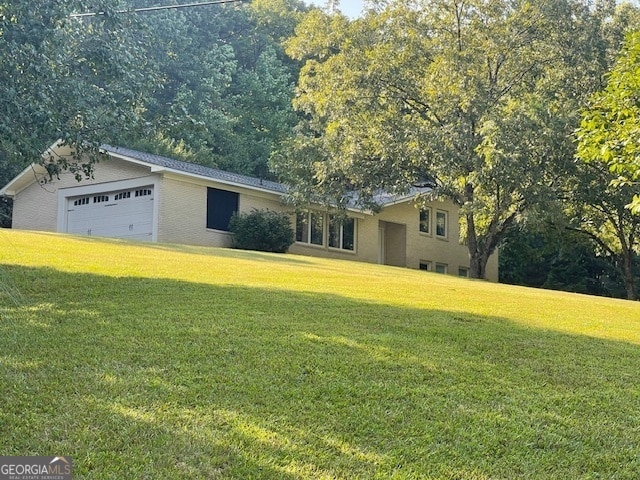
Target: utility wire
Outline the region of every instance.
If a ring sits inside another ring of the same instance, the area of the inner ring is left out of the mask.
[[[216,0],[212,1],[194,3],[174,5],[159,6],[115,11],[119,14],[128,13],[140,13],[171,9],[179,9],[203,6],[221,4],[245,2],[247,0]],[[69,16],[73,18],[90,17],[101,15],[105,15],[105,12],[93,12],[89,13],[72,14]]]

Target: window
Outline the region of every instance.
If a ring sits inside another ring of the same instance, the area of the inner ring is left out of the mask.
[[[238,212],[239,200],[239,194],[234,192],[207,187],[207,209],[206,228],[211,229],[225,231],[229,231],[229,224],[232,216]]]
[[[469,277],[469,268],[465,267],[459,267],[458,270],[458,276],[463,277]]]
[[[85,198],[81,198],[74,201],[74,206],[86,205],[90,203],[90,198],[88,197],[83,197]]]
[[[447,236],[447,216],[448,218],[447,212],[443,211],[436,211],[436,236],[444,238],[448,237]]]
[[[445,264],[440,263],[436,263],[435,268],[436,273],[445,274],[447,273],[447,265]]]
[[[420,261],[419,265],[419,269],[422,270],[427,271],[431,271],[432,269],[432,265],[430,261]]]
[[[99,195],[93,197],[93,203],[98,203],[107,202],[109,201],[109,197],[105,195]]]
[[[129,191],[125,192],[122,192],[115,195],[114,199],[115,201],[125,199],[127,199],[131,197],[131,192]]]
[[[296,223],[296,242],[307,243],[315,245],[324,245],[324,218],[323,214],[315,212],[304,212],[297,214]]]
[[[420,211],[420,223],[419,228],[420,232],[427,234],[431,234],[431,208],[422,208]]]
[[[135,197],[148,196],[152,194],[152,191],[149,189],[139,189],[141,190],[136,190],[135,195]]]
[[[329,224],[329,247],[352,251],[354,251],[355,245],[355,220],[352,218],[342,218],[331,216]]]

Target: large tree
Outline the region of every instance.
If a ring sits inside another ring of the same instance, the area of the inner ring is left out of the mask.
[[[610,73],[606,87],[601,91],[593,95],[587,107],[583,111],[581,124],[577,132],[578,144],[578,155],[583,161],[607,166],[615,176],[614,185],[631,185],[635,187],[627,199],[634,213],[640,215],[640,195],[637,190],[640,183],[640,31],[629,33],[622,49]]]
[[[141,46],[135,37],[135,22],[134,17],[113,15],[113,6],[103,9],[107,14],[85,20],[71,17],[71,13],[83,11],[89,8],[88,2],[80,0],[0,0],[0,162],[9,167],[3,174],[11,175],[29,163],[38,160],[43,151],[57,138],[80,149],[95,150],[96,145],[118,138],[136,125],[145,96],[153,85],[153,78],[145,74],[146,61]],[[91,164],[84,162],[79,164],[61,165],[80,174],[90,174]]]
[[[521,1],[439,0],[408,2],[391,0],[371,9],[364,18],[350,22],[343,16],[315,11],[307,16],[288,45],[288,54],[306,63],[300,75],[295,106],[307,116],[296,137],[274,157],[274,166],[284,180],[297,187],[294,199],[324,198],[331,205],[344,206],[355,190],[361,205],[375,208],[375,195],[382,189],[400,194],[416,184],[432,184],[433,195],[450,197],[460,207],[473,277],[484,278],[486,263],[510,228],[526,213],[552,199],[558,178],[568,169],[574,151],[569,136],[577,124],[576,114],[581,97],[596,87],[601,63],[597,13],[584,2],[568,0]]]
[[[565,200],[569,221],[567,228],[581,233],[591,239],[596,245],[601,256],[611,258],[624,283],[627,299],[637,300],[638,278],[636,260],[640,251],[640,215],[633,214],[627,207],[628,202],[632,195],[633,189],[630,185],[616,185],[613,181],[615,177],[603,164],[577,163],[577,171],[569,180]]]
[[[291,36],[306,7],[299,0],[256,0],[233,4],[196,7],[180,10],[169,10],[144,15],[141,20],[152,39],[148,54],[162,77],[162,88],[156,91],[145,114],[149,127],[148,135],[138,138],[135,147],[180,157],[186,160],[239,172],[264,176],[267,172],[267,161],[274,146],[289,135],[298,120],[291,104],[298,65],[284,54],[283,39]],[[155,3],[149,0],[132,0],[130,4],[137,7]]]

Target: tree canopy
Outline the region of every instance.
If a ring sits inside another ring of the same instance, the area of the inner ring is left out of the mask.
[[[588,105],[582,113],[582,121],[577,131],[578,145],[578,157],[587,162],[604,164],[617,176],[614,180],[616,185],[636,185],[635,193],[640,181],[640,30],[628,34],[623,47],[608,77],[607,87],[593,95]],[[640,194],[636,193],[630,206],[636,214],[640,214]],[[631,195],[627,200],[631,202]]]
[[[158,4],[149,0],[123,0],[102,4],[87,0],[0,0],[0,160],[12,166],[3,182],[38,157],[57,138],[90,151],[102,143],[124,144],[245,173],[266,175],[268,158],[274,145],[287,135],[297,120],[291,102],[298,65],[284,54],[282,40],[292,34],[306,7],[298,0],[256,0],[252,2],[162,11],[136,15],[119,11]],[[91,163],[77,165],[72,162],[61,166],[90,175]],[[71,13],[104,12],[91,17],[73,18]]]
[[[582,2],[568,0],[522,1],[441,0],[412,2],[390,1],[370,10],[364,18],[349,22],[344,16],[313,11],[297,28],[296,35],[288,44],[288,53],[303,64],[294,105],[307,116],[295,136],[273,160],[276,170],[298,188],[297,198],[319,195],[332,205],[343,206],[351,191],[357,191],[362,205],[371,206],[379,189],[400,193],[419,183],[433,185],[433,195],[450,197],[461,209],[473,277],[483,277],[486,263],[506,233],[524,214],[553,198],[557,181],[570,167],[574,149],[569,136],[577,124],[577,108],[584,95],[598,87],[606,42],[599,30],[599,15]]]

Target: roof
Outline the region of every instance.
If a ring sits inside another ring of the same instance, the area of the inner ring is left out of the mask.
[[[221,170],[192,163],[185,162],[161,156],[134,150],[122,147],[115,147],[108,145],[103,145],[101,149],[110,154],[117,156],[135,160],[139,163],[148,164],[165,169],[215,180],[224,183],[239,186],[244,186],[260,190],[265,190],[280,194],[287,193],[287,187],[280,183],[249,176]],[[153,169],[155,172],[159,169]]]
[[[117,146],[105,145],[101,145],[101,150],[110,155],[124,160],[149,167],[152,172],[171,172],[214,181],[223,184],[248,188],[254,190],[276,194],[280,196],[285,195],[288,191],[287,186],[281,183],[221,170],[192,163],[185,162],[162,156]],[[37,180],[37,175],[46,171],[39,163],[33,163],[0,190],[0,196],[13,196],[22,189]],[[428,187],[413,187],[404,195],[393,195],[382,191],[373,198],[382,208],[411,200],[421,194],[429,193],[432,189]],[[349,210],[358,210],[358,196],[354,191],[351,195]],[[60,142],[56,142],[48,151],[56,149]]]
[[[287,186],[283,184],[258,178],[207,167],[197,164],[185,162],[161,156],[121,147],[115,147],[104,144],[101,148],[109,154],[136,160],[142,163],[150,164],[179,172],[207,178],[229,184],[244,186],[251,188],[269,191],[280,194],[286,194],[288,190]],[[381,192],[374,197],[374,201],[383,207],[401,203],[412,199],[421,194],[426,194],[433,190],[429,187],[412,187],[405,195],[395,195],[385,192]],[[349,208],[356,209],[358,195],[354,192],[351,197]]]

